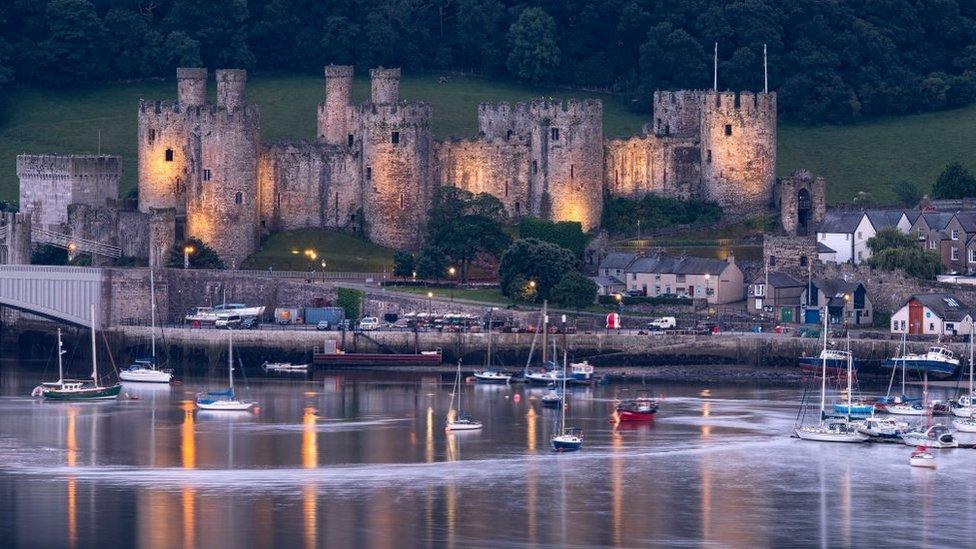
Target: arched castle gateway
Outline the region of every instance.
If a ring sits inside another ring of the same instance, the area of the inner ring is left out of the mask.
[[[371,99],[355,106],[351,100],[353,67],[325,66],[325,97],[317,112],[317,139],[261,144],[259,107],[246,103],[244,70],[217,70],[217,104],[206,103],[207,69],[178,68],[178,101],[141,101],[139,111],[139,210],[173,208],[177,221],[176,235],[196,236],[213,247],[229,265],[235,265],[256,250],[259,236],[266,232],[312,227],[363,231],[373,242],[396,248],[418,248],[436,187],[448,185],[498,196],[511,220],[530,215],[556,220],[579,220],[586,230],[599,225],[604,195],[638,198],[650,193],[682,198],[701,198],[716,201],[730,214],[747,215],[764,211],[770,202],[776,164],[776,97],[774,93],[691,91],[654,93],[654,118],[641,135],[623,139],[604,139],[602,103],[598,100],[536,100],[525,103],[482,103],[478,109],[478,135],[472,139],[435,141],[431,133],[432,108],[426,103],[399,100],[400,69],[373,69]]]

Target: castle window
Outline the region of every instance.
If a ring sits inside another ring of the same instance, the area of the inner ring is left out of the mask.
[[[727,136],[731,136],[732,134],[732,125],[730,124],[726,124],[724,129],[726,137]]]
[[[513,132],[512,130],[508,130],[507,133],[506,137],[507,139],[511,139]]]
[[[808,260],[807,256],[800,256],[799,261],[800,266],[805,268],[808,264]]]
[[[670,126],[671,125],[667,124],[665,126],[665,135],[670,135]]]
[[[706,161],[709,163],[713,162],[712,161],[712,153],[711,149],[708,149],[706,152]]]
[[[210,181],[211,179],[211,171],[208,169],[204,169],[203,172],[202,177],[203,181]]]
[[[367,181],[371,181],[372,177],[372,172],[371,167],[366,167],[366,179]]]
[[[166,149],[164,155],[164,160],[167,162],[172,162],[174,158],[174,153],[172,149]]]
[[[509,182],[507,181],[505,181],[504,186],[504,196],[507,197],[508,197],[509,193]]]
[[[557,128],[551,128],[551,139],[554,141],[559,140],[559,129]]]
[[[574,165],[571,164],[570,169],[570,176],[572,180],[574,177]]]
[[[352,147],[354,144],[354,135],[352,134],[348,134],[347,139],[347,143],[349,147]]]
[[[235,194],[235,204],[240,205],[243,203],[243,195],[240,191]]]
[[[400,134],[398,131],[394,131],[391,135],[391,143],[395,145],[395,144],[399,144],[400,140]]]
[[[515,210],[516,216],[520,215],[520,203],[521,202],[517,201],[515,203]]]
[[[151,145],[154,141],[156,136],[156,132],[155,129],[149,129],[148,136],[148,140]]]
[[[400,209],[403,209],[404,205],[404,199],[403,194],[400,194],[399,197],[399,205]]]
[[[531,170],[533,174],[537,173],[537,161],[534,160],[532,161]]]

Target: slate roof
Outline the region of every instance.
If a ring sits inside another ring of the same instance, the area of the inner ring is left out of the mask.
[[[768,279],[770,286],[777,288],[798,287],[806,286],[806,282],[801,282],[786,273],[778,272],[770,272],[768,275]],[[766,275],[761,273],[759,276],[757,276],[754,283],[759,284],[765,283],[766,279]]]
[[[823,243],[818,241],[817,246],[818,253],[825,254],[832,254],[837,253],[837,251]]]
[[[697,257],[684,257],[680,258],[661,254],[643,257],[634,261],[628,268],[627,272],[646,273],[675,274],[704,274],[719,275],[726,269],[729,263],[723,260]]]
[[[821,233],[840,233],[853,234],[864,216],[864,212],[829,211],[825,217],[817,231]]]
[[[869,210],[865,212],[877,232],[885,228],[896,227],[903,214],[902,210]]]
[[[599,269],[618,269],[622,270],[627,268],[636,258],[636,254],[627,252],[611,252],[599,263]]]
[[[598,286],[603,287],[609,287],[613,286],[624,285],[625,283],[615,277],[611,276],[593,276],[595,277],[590,277]]]
[[[932,230],[944,230],[952,218],[954,214],[945,212],[928,212],[921,214],[928,226]]]
[[[931,310],[938,316],[944,320],[952,322],[959,322],[968,314],[972,314],[973,311],[971,307],[951,294],[918,294],[910,297],[909,301],[915,299]]]
[[[818,290],[826,296],[829,306],[844,306],[844,295],[848,294],[852,295],[862,285],[857,282],[846,281],[842,279],[837,278],[835,279],[813,279],[813,284]]]
[[[960,212],[955,214],[955,216],[963,230],[967,233],[971,233],[976,232],[976,212]]]

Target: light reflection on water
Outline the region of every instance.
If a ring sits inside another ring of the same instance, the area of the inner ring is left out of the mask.
[[[645,424],[611,424],[609,414],[620,385],[575,390],[568,413],[586,432],[586,448],[578,454],[552,455],[547,445],[559,412],[540,408],[541,390],[518,387],[464,387],[465,408],[486,423],[482,432],[447,433],[443,428],[451,388],[428,379],[383,383],[333,376],[314,382],[252,382],[247,396],[262,403],[259,414],[202,414],[188,397],[207,384],[193,382],[161,390],[131,389],[140,399],[98,404],[40,403],[23,398],[37,379],[4,372],[0,393],[0,535],[16,544],[85,547],[111,540],[132,539],[149,546],[218,547],[242,545],[331,546],[609,545],[698,544],[744,547],[802,544],[872,546],[879,531],[899,543],[941,545],[971,538],[976,452],[964,449],[940,452],[938,472],[910,469],[907,447],[892,445],[824,445],[788,439],[799,390],[712,386],[707,394],[695,386],[649,386],[653,394],[669,394],[656,420]]]

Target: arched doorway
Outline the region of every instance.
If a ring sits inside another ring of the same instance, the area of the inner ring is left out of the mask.
[[[797,194],[797,235],[802,236],[808,235],[810,229],[809,224],[812,207],[811,198],[808,189],[804,187],[799,190]]]

